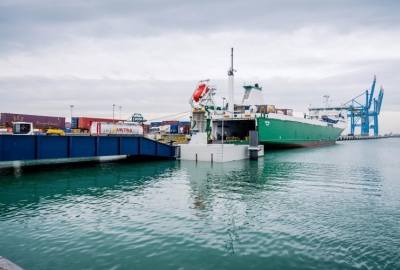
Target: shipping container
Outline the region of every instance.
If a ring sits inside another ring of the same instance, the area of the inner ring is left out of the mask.
[[[72,128],[74,129],[75,128],[79,129],[84,133],[89,131],[93,122],[125,122],[125,120],[112,119],[98,118],[81,117],[77,117],[78,121],[77,127],[73,126]],[[74,119],[72,122],[74,123]]]
[[[72,117],[71,125],[71,129],[78,129],[78,117]]]
[[[170,125],[170,133],[173,134],[177,134],[178,132],[178,125]]]
[[[146,124],[144,124],[142,125],[144,134],[146,134],[150,132],[150,125]]]
[[[180,125],[178,129],[178,133],[181,134],[189,134],[189,124],[185,125]]]
[[[15,122],[29,122],[33,123],[33,127],[41,129],[42,128],[64,128],[65,126],[65,117],[44,116],[36,115],[17,114],[9,113],[1,113],[1,121],[0,126],[8,127],[12,127],[12,123]]]
[[[162,122],[152,122],[150,123],[151,127],[158,127],[162,125]]]
[[[159,132],[167,134],[177,134],[178,132],[178,125],[164,125],[157,128],[159,128]],[[158,131],[155,130],[157,127],[153,127],[152,132],[153,130],[153,133]]]
[[[163,121],[162,124],[163,125],[175,125],[179,126],[179,121],[173,120],[165,120],[167,121]]]

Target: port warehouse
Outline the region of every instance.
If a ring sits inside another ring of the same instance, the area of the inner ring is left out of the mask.
[[[12,132],[12,122],[29,122],[33,123],[33,128],[38,131],[49,128],[55,128],[62,129],[67,132],[78,133],[88,133],[92,122],[124,122],[127,120],[102,118],[84,117],[72,117],[72,123],[65,122],[65,117],[34,115],[9,113],[0,113],[0,128],[7,129],[7,132]],[[179,121],[170,120],[166,121],[152,122],[149,124],[143,124],[144,133],[149,133],[152,131],[160,133],[173,133],[188,134],[190,122],[188,121]],[[154,130],[150,128],[159,128]]]

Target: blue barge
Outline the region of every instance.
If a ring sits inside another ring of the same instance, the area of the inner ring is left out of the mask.
[[[49,159],[72,158],[84,158],[121,155],[141,157],[151,159],[158,159],[160,158],[171,159],[175,158],[176,151],[176,147],[148,139],[143,137],[113,136],[35,136],[10,135],[0,135],[0,162],[7,161],[20,161]]]

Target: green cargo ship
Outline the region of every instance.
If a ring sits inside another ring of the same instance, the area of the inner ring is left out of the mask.
[[[275,114],[267,114],[266,116],[256,118],[257,122],[259,141],[269,149],[278,148],[284,148],[307,147],[327,145],[335,143],[347,125],[344,121],[336,124],[336,125],[323,121],[315,122],[317,121],[307,121],[308,119],[301,120],[301,118],[290,117],[286,118]]]
[[[265,149],[284,148],[309,147],[334,144],[347,126],[347,113],[348,107],[344,106],[333,107],[329,105],[329,96],[325,96],[325,107],[309,108],[309,112],[302,117],[294,117],[292,109],[280,109],[272,105],[265,104],[262,89],[258,84],[243,86],[245,91],[241,102],[236,105],[233,99],[233,82],[234,77],[233,60],[233,48],[232,51],[232,64],[228,72],[229,84],[227,104],[224,103],[226,99],[222,98],[222,107],[217,106],[214,99],[216,89],[210,86],[208,80],[199,82],[189,102],[193,108],[191,129],[195,132],[207,132],[209,141],[216,143],[248,144],[250,130],[257,130],[259,143],[264,145]]]

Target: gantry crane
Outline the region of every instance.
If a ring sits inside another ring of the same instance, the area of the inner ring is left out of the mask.
[[[374,129],[374,134],[376,137],[379,133],[379,129],[378,116],[380,112],[384,91],[382,85],[377,99],[373,98],[374,91],[376,82],[376,75],[374,78],[371,89],[371,93],[367,90],[363,93],[349,101],[343,105],[349,105],[349,111],[348,115],[350,118],[350,124],[351,134],[354,134],[355,127],[361,127],[361,136],[369,136],[370,129]],[[361,104],[362,101],[359,101],[364,94],[365,96],[365,104]],[[373,102],[373,110],[370,109]]]

